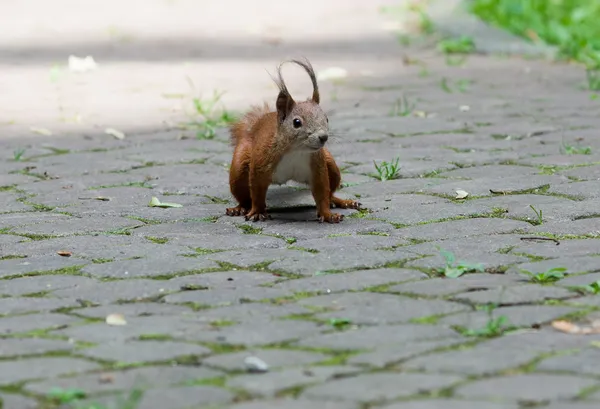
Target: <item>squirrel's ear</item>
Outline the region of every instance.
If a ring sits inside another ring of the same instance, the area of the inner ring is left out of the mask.
[[[276,107],[278,115],[279,122],[282,123],[289,114],[293,108],[295,104],[295,102],[289,93],[283,92],[285,91],[280,91],[277,98],[276,103]]]

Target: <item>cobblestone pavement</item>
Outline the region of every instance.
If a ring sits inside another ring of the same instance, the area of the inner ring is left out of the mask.
[[[598,104],[580,86],[584,78],[579,68],[518,58],[470,56],[460,64],[431,50],[397,45],[413,62],[402,66],[400,52],[395,57],[395,73],[352,77],[335,85],[324,82],[322,99],[337,137],[329,146],[343,171],[342,198],[358,198],[368,211],[341,210],[347,217],[340,225],[318,224],[310,192],[299,186],[272,187],[268,195],[273,221],[252,223],[223,215],[231,201],[226,180],[231,151],[226,130],[218,129],[213,139],[196,139],[192,131],[175,129],[133,133],[120,140],[107,135],[14,137],[1,140],[0,237],[0,396],[6,409],[53,408],[45,396],[54,388],[85,390],[90,400],[118,409],[116,396],[147,387],[138,408],[325,409],[512,409],[529,407],[591,409],[600,405],[600,336],[560,333],[549,325],[555,319],[586,321],[599,310],[600,250],[600,150]],[[373,165],[398,157],[399,179],[381,181]],[[267,372],[249,371],[248,357],[258,358],[269,367]],[[148,207],[151,197],[183,206],[170,208]],[[456,256],[451,266],[442,255],[446,251]],[[246,76],[266,76],[258,68]],[[25,147],[18,161],[14,152]]]

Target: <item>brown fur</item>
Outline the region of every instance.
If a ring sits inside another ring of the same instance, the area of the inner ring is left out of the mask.
[[[292,152],[301,152],[306,155],[306,166],[310,166],[310,177],[308,181],[317,206],[317,215],[320,222],[336,223],[343,220],[343,216],[330,211],[332,205],[341,208],[360,208],[360,204],[354,201],[341,199],[333,195],[340,185],[341,175],[333,157],[324,146],[328,136],[328,119],[319,105],[320,97],[315,73],[309,61],[291,60],[307,71],[313,86],[313,93],[311,99],[298,103],[294,101],[286,86],[281,73],[281,64],[277,70],[277,76],[274,80],[280,90],[276,100],[276,111],[271,111],[266,103],[262,106],[253,106],[247,114],[231,127],[231,142],[234,147],[229,179],[231,192],[238,202],[238,206],[226,209],[226,214],[233,216],[245,215],[246,220],[265,220],[269,218],[266,208],[266,196],[268,188],[273,182],[273,176],[285,155]],[[297,128],[294,121],[300,121],[301,125]]]

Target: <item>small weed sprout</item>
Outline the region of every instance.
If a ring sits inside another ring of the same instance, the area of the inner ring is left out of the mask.
[[[567,269],[563,267],[556,267],[540,273],[533,273],[529,271],[522,269],[520,271],[525,274],[529,276],[531,282],[543,284],[546,283],[551,283],[559,280],[564,278]]]
[[[509,321],[507,317],[503,315],[494,318],[490,317],[486,324],[483,328],[475,329],[467,329],[463,331],[464,336],[479,337],[484,337],[488,338],[495,337],[502,335],[506,330],[510,328],[508,324]]]
[[[222,107],[218,108],[220,102],[224,92],[214,91],[212,97],[206,98],[196,97],[192,98],[193,113],[188,116],[193,117],[193,121],[183,124],[184,128],[196,129],[196,137],[199,139],[213,139],[217,128],[228,126],[238,118],[231,112]],[[188,76],[187,79],[192,89],[195,90],[194,84]]]
[[[86,393],[80,389],[72,389],[52,388],[48,394],[48,397],[55,402],[61,404],[66,404],[74,402],[78,400],[86,397]]]
[[[497,305],[493,304],[489,304],[484,307],[488,315],[488,320],[483,328],[475,329],[464,329],[460,332],[465,336],[490,338],[500,336],[513,327],[509,323],[509,319],[504,315],[493,317],[493,312]]]
[[[437,46],[439,51],[445,54],[468,54],[472,53],[475,49],[475,45],[473,39],[468,36],[460,36],[462,37],[445,39],[440,41]]]
[[[27,149],[21,148],[17,148],[13,153],[14,162],[15,161],[20,161],[26,150]]]
[[[600,91],[600,69],[598,68],[588,68],[586,71],[586,76],[589,90],[594,91]]]
[[[84,404],[80,401],[88,396],[83,390],[77,389],[68,389],[64,390],[59,388],[54,388],[48,393],[48,397],[56,404],[63,406],[67,404],[69,408],[76,409],[109,409],[105,406],[97,403],[88,403]],[[138,408],[140,402],[144,392],[140,389],[133,389],[125,399],[121,397],[118,398],[118,402],[116,406],[110,406],[118,409],[134,409]]]
[[[537,225],[541,225],[543,222],[543,213],[541,209],[537,209],[532,205],[530,205],[530,207],[534,212],[536,214],[537,220],[534,221],[534,224]]]
[[[405,95],[403,95],[402,98],[396,100],[394,105],[392,109],[389,114],[391,116],[408,116],[413,112],[415,108],[415,104],[411,103]]]
[[[478,271],[483,272],[485,271],[483,265],[480,263],[476,264],[472,264],[468,263],[462,261],[456,262],[455,255],[451,252],[442,249],[437,247],[440,253],[445,260],[446,266],[438,270],[438,272],[448,278],[457,278],[466,273]]]
[[[399,176],[399,172],[400,168],[399,163],[399,159],[400,158],[396,157],[393,162],[389,162],[383,161],[379,166],[374,160],[374,165],[378,174],[379,179],[383,182],[389,180],[397,179]]]
[[[600,292],[600,280],[599,280],[587,285],[579,286],[575,287],[575,289],[580,290],[587,293],[595,294],[599,294]]]
[[[560,152],[567,155],[573,155],[577,154],[584,155],[590,155],[592,154],[592,150],[590,146],[584,147],[576,146],[565,144],[564,143],[561,147]]]
[[[351,320],[343,318],[331,318],[329,321],[329,325],[330,325],[336,329],[344,329],[351,325],[352,324]]]

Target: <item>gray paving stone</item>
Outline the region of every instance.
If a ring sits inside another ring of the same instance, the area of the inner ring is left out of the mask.
[[[167,256],[172,257],[179,254],[189,253],[189,249],[168,244],[156,244],[141,238],[138,239],[123,235],[100,235],[96,236],[88,236],[66,237],[15,244],[4,249],[12,254],[25,255],[32,258],[49,257],[63,262],[63,265],[78,264],[86,264],[90,263],[75,259],[75,257],[93,261],[120,260],[134,258],[145,257],[151,254],[158,258]],[[74,255],[70,258],[60,257],[55,253],[59,250],[68,250]],[[50,268],[50,270],[61,268],[62,264],[58,267]],[[42,267],[43,271],[49,268]]]
[[[405,238],[424,240],[456,239],[476,235],[492,235],[513,233],[516,231],[528,232],[532,226],[528,223],[514,220],[510,220],[489,218],[474,219],[459,220],[428,224],[424,225],[404,228],[400,232]]]
[[[529,259],[523,256],[518,256],[507,254],[490,253],[478,255],[480,256],[472,260],[461,258],[457,261],[469,264],[481,264],[486,271],[496,271],[507,266],[528,261]],[[406,263],[406,267],[417,267],[429,269],[438,269],[446,267],[446,260],[440,255],[435,255],[437,256],[423,258]]]
[[[513,404],[509,403],[498,403],[482,401],[451,400],[447,399],[437,399],[431,400],[427,399],[425,400],[402,402],[396,403],[389,405],[383,406],[382,409],[518,409],[519,405],[516,403]]]
[[[568,402],[569,408],[576,409],[596,409],[598,402],[570,401]],[[544,408],[549,409],[559,409],[564,408],[565,402],[552,402]],[[591,396],[594,397],[594,395]]]
[[[554,268],[566,268],[565,274],[585,273],[598,271],[600,268],[598,262],[600,258],[592,256],[583,256],[579,257],[566,257],[521,264],[508,270],[507,273],[515,273],[522,274],[519,270],[525,270],[535,274],[542,273]]]
[[[131,316],[170,316],[187,315],[192,316],[196,314],[189,307],[162,303],[144,302],[136,302],[134,303],[121,304],[116,309],[114,305],[105,305],[93,307],[77,309],[76,313],[81,316],[104,319],[107,315],[115,313],[116,310],[127,318]]]
[[[0,407],[4,408],[19,409],[36,409],[39,404],[35,400],[18,395],[14,394],[8,394],[2,393],[0,396]]]
[[[139,227],[144,224],[138,221],[119,217],[88,217],[81,219],[73,217],[67,220],[29,225],[16,228],[11,231],[16,234],[32,234],[43,235],[62,236],[80,234],[88,234],[117,231],[124,229]]]
[[[547,185],[555,186],[559,188],[568,184],[568,180],[565,176],[549,175],[533,175],[525,178],[523,173],[522,175],[497,177],[478,177],[473,180],[462,180],[441,185],[424,188],[424,192],[429,193],[434,193],[455,196],[457,189],[467,191],[470,195],[479,197],[484,196],[491,197],[496,195],[489,190],[508,192],[521,192],[535,189],[539,189]]]
[[[600,355],[600,351],[596,348],[589,349],[585,349],[576,353],[548,358],[539,363],[536,367],[536,371],[559,371],[570,372],[580,374],[598,375],[600,372],[600,368],[593,364],[597,360]]]
[[[56,330],[51,332],[53,334],[66,336],[75,341],[82,341],[96,343],[120,343],[131,340],[135,340],[142,336],[147,336],[166,335],[177,339],[188,340],[194,340],[194,336],[200,332],[209,330],[210,326],[201,322],[194,320],[194,317],[182,316],[140,316],[136,317],[125,317],[128,325],[122,326],[110,326],[105,323],[94,323],[81,326],[73,326],[68,328]],[[120,309],[116,305],[113,310],[113,313],[119,313]]]
[[[416,270],[401,269],[395,268],[386,268],[382,269],[363,270],[334,274],[327,274],[293,280],[289,280],[276,284],[271,288],[280,289],[284,289],[297,292],[302,291],[313,292],[317,291],[322,292],[335,291],[361,290],[372,287],[427,277],[424,273]]]
[[[484,166],[481,166],[457,169],[441,173],[444,177],[455,178],[459,177],[464,178],[478,179],[482,177],[492,177],[500,179],[502,178],[514,176],[514,177],[533,176],[538,174],[539,170],[533,167],[513,165],[488,165]]]
[[[44,395],[53,388],[72,389],[80,389],[89,394],[94,394],[99,392],[128,391],[137,387],[157,387],[162,388],[172,385],[187,383],[220,376],[221,373],[212,369],[201,367],[167,366],[157,366],[101,372],[67,377],[57,378],[40,382],[31,382],[26,384],[25,389],[30,392]]]
[[[464,375],[475,375],[479,376],[490,375],[495,373],[524,365],[536,358],[539,352],[528,348],[519,349],[511,348],[500,348],[497,344],[491,347],[484,343],[468,349],[435,353],[418,357],[401,364],[401,368],[410,370],[421,371],[428,373],[452,373]]]
[[[299,304],[332,309],[334,311],[317,314],[316,317],[327,319],[334,318],[350,319],[355,324],[386,324],[407,322],[413,319],[435,315],[455,313],[470,310],[466,305],[439,300],[420,300],[396,295],[361,292],[363,293],[354,293],[332,294],[302,299]]]
[[[72,373],[85,372],[100,368],[98,364],[83,360],[74,358],[51,357],[45,358],[32,358],[27,360],[27,365],[23,365],[24,361],[8,361],[0,362],[0,384],[5,385],[29,380],[49,378]]]
[[[562,240],[558,246],[553,241],[523,241],[516,247],[511,250],[511,252],[517,252],[529,254],[535,256],[549,258],[554,258],[573,257],[584,256],[592,254],[600,254],[600,240],[592,239],[572,239],[570,240]]]
[[[203,359],[201,364],[230,371],[242,371],[246,369],[244,359],[249,356],[256,356],[268,364],[270,369],[301,366],[323,361],[327,360],[330,356],[320,353],[294,350],[274,349],[258,349],[258,350],[216,355]]]
[[[220,266],[213,261],[202,258],[181,257],[166,259],[152,257],[132,260],[116,261],[108,263],[96,264],[91,264],[85,267],[81,272],[100,278],[127,278],[131,277],[136,278],[142,277],[165,276],[174,276],[180,273],[192,272],[212,268],[216,269]]]
[[[82,350],[80,354],[87,357],[108,361],[131,364],[174,360],[178,357],[195,355],[196,356],[205,355],[211,352],[211,350],[203,346],[165,341],[148,341],[138,342],[133,341],[120,344],[105,344]]]
[[[341,249],[335,252],[314,254],[313,253],[290,250],[286,250],[286,254],[281,254],[274,257],[253,257],[247,261],[245,255],[230,252],[226,252],[217,254],[218,258],[212,257],[212,259],[224,261],[234,259],[243,266],[260,263],[262,261],[273,260],[274,262],[269,265],[269,269],[276,270],[282,270],[286,272],[304,275],[313,275],[319,271],[323,271],[353,269],[357,269],[369,267],[381,267],[388,263],[399,261],[409,257],[400,250],[395,251],[373,250],[361,250]],[[242,261],[237,261],[241,256]]]
[[[534,284],[526,284],[526,285],[503,287],[480,291],[462,293],[453,295],[450,299],[460,301],[467,301],[472,303],[483,304],[492,303],[502,305],[542,302],[548,300],[563,300],[578,296],[570,291],[562,288],[552,287],[544,287]]]
[[[376,374],[367,374],[345,379],[331,381],[327,383],[307,388],[301,396],[312,398],[346,400],[364,402],[390,400],[420,392],[448,387],[463,380],[460,376],[448,375],[408,374],[401,373],[380,373]]]
[[[504,315],[508,320],[507,324],[518,326],[531,326],[543,324],[559,318],[563,316],[577,311],[578,308],[558,306],[532,305],[524,305],[520,306],[509,306],[497,308],[492,311],[492,318],[496,318]],[[441,318],[438,322],[449,325],[457,325],[472,329],[482,328],[486,325],[490,318],[487,312],[481,311],[476,312],[464,313]]]
[[[70,267],[83,266],[88,262],[81,260],[66,258],[56,255],[52,258],[43,257],[32,259],[27,258],[21,259],[12,259],[0,261],[0,278],[5,277],[16,277],[25,274],[45,272],[50,272]],[[21,253],[12,253],[16,255]]]
[[[336,235],[343,234],[353,235],[354,234],[366,234],[376,232],[391,232],[396,229],[390,224],[383,221],[346,218],[343,223],[336,225],[331,225],[325,224],[317,226],[310,223],[297,223],[286,221],[280,221],[274,220],[270,223],[264,226],[260,226],[263,234],[277,234],[287,238],[296,238],[297,240],[312,239],[326,237],[332,234]]]
[[[59,328],[80,322],[81,320],[70,316],[54,313],[37,313],[24,316],[16,316],[0,318],[0,334],[4,335],[27,332],[35,330],[52,329]]]
[[[233,393],[226,390],[212,386],[183,386],[181,387],[163,388],[151,389],[145,392],[141,400],[135,409],[158,409],[162,408],[183,409],[187,409],[191,407],[207,407],[219,405],[223,405],[232,401],[234,397]],[[120,394],[103,396],[93,399],[85,400],[83,404],[92,404],[101,405],[107,409],[119,409],[119,399],[126,399],[129,395],[129,391]]]
[[[524,374],[497,378],[493,378],[477,381],[456,389],[455,395],[472,398],[478,398],[512,400],[543,401],[548,400],[567,399],[571,399],[575,397],[584,389],[597,385],[597,381],[580,377],[557,375],[535,374]]]
[[[372,210],[370,216],[391,222],[405,225],[409,225],[458,217],[469,217],[487,213],[491,210],[486,206],[475,203],[461,204],[456,204],[447,199],[420,194],[404,194],[385,197],[377,197],[366,199],[361,202],[364,206]],[[419,212],[406,212],[406,208],[418,208]],[[452,189],[448,194],[455,196],[455,192]]]
[[[522,331],[512,332],[505,334],[501,337],[484,342],[489,348],[508,349],[533,350],[542,353],[553,353],[565,350],[576,349],[587,347],[591,342],[600,340],[600,335],[589,335],[585,337],[574,337],[567,334],[558,332],[552,328],[547,327],[539,329],[533,329]]]
[[[375,348],[400,344],[417,341],[430,341],[434,340],[447,339],[451,342],[461,337],[456,332],[448,328],[439,326],[410,324],[408,325],[397,325],[364,327],[362,328],[307,337],[296,343],[297,345],[314,348],[325,348],[337,350],[371,350]]]
[[[336,251],[342,248],[359,250],[364,249],[375,249],[403,245],[408,244],[407,241],[399,239],[393,235],[385,236],[362,234],[363,235],[345,236],[339,236],[315,239],[302,240],[296,241],[293,245],[294,248],[309,249],[320,252],[327,252]]]
[[[600,235],[600,218],[591,217],[587,214],[584,214],[580,213],[576,216],[581,218],[577,220],[572,220],[572,218],[560,220],[552,220],[537,226],[535,226],[530,230],[533,232],[537,232],[556,235],[567,235],[583,237],[598,238]]]
[[[291,388],[322,383],[341,375],[356,374],[360,369],[351,367],[339,366],[314,366],[310,368],[295,368],[269,372],[259,376],[253,375],[242,375],[229,378],[227,385],[234,388],[242,389],[253,394],[268,397],[272,397],[279,391]]]
[[[579,182],[575,182],[564,184],[556,185],[552,185],[548,192],[552,193],[572,196],[573,197],[584,199],[594,199],[599,197],[598,190],[599,185],[600,187],[600,180],[589,180],[591,181]]]
[[[238,325],[222,328],[209,333],[209,332],[194,334],[194,338],[198,340],[215,343],[251,346],[256,346],[272,344],[291,341],[319,333],[321,329],[319,326],[311,322],[291,321],[256,321],[253,323],[243,323]]]
[[[66,289],[88,284],[93,283],[93,279],[81,276],[65,275],[42,275],[38,276],[27,276],[18,278],[14,278],[0,282],[0,292],[7,295],[20,296],[28,294],[33,294],[55,290],[59,290]]]
[[[95,303],[102,304],[113,303],[117,301],[134,300],[142,300],[166,294],[170,291],[177,291],[180,287],[175,283],[171,283],[167,280],[132,279],[130,280],[124,280],[101,282],[86,282],[81,285],[71,287],[71,288],[52,291],[52,295],[58,297],[72,300],[79,299]]]
[[[359,405],[355,403],[349,402],[330,401],[301,399],[279,398],[280,399],[264,400],[259,400],[235,404],[227,407],[230,409],[278,409],[282,408],[291,409],[304,409],[313,405],[323,409],[358,409]]]
[[[270,304],[260,303],[244,304],[246,303],[228,306],[224,306],[198,311],[195,315],[198,320],[205,321],[227,320],[231,321],[250,322],[254,320],[260,320],[280,317],[297,314],[305,314],[313,312],[309,309],[294,303]]]
[[[401,293],[412,294],[435,296],[446,295],[463,292],[472,291],[478,292],[499,287],[507,287],[519,284],[519,277],[497,274],[477,273],[475,274],[467,274],[462,276],[458,279],[436,278],[410,282],[400,284],[390,287],[389,291]]]
[[[11,297],[9,298],[0,298],[0,315],[8,315],[21,314],[33,312],[47,312],[66,307],[72,307],[79,306],[79,304],[73,300],[63,300],[46,298],[26,297]]]
[[[595,273],[590,273],[578,275],[572,275],[560,280],[555,283],[558,285],[564,287],[572,287],[588,285],[600,280],[600,272]]]
[[[221,306],[242,303],[249,301],[259,301],[265,299],[275,299],[286,296],[290,296],[294,293],[288,290],[260,287],[237,287],[235,288],[222,288],[220,292],[213,291],[210,289],[194,291],[185,291],[174,294],[168,295],[164,298],[165,302],[172,303],[186,303],[190,302],[203,305],[216,306]]]
[[[347,362],[351,364],[360,364],[375,367],[384,367],[433,350],[440,348],[447,348],[459,344],[464,343],[465,339],[456,338],[437,341],[425,341],[405,343],[398,345],[389,345],[377,348],[372,352],[363,353],[350,357]]]
[[[386,197],[401,194],[405,194],[413,192],[422,192],[424,188],[434,186],[441,186],[453,182],[446,179],[436,178],[429,178],[425,180],[416,178],[418,179],[399,179],[386,181],[386,183],[381,184],[363,183],[357,186],[351,186],[344,189],[348,193],[361,196],[361,200],[372,197]],[[437,198],[429,198],[433,201],[437,201]]]
[[[8,338],[2,340],[0,347],[0,356],[5,357],[42,354],[55,351],[71,351],[74,347],[74,345],[65,341],[53,340],[38,338]]]

